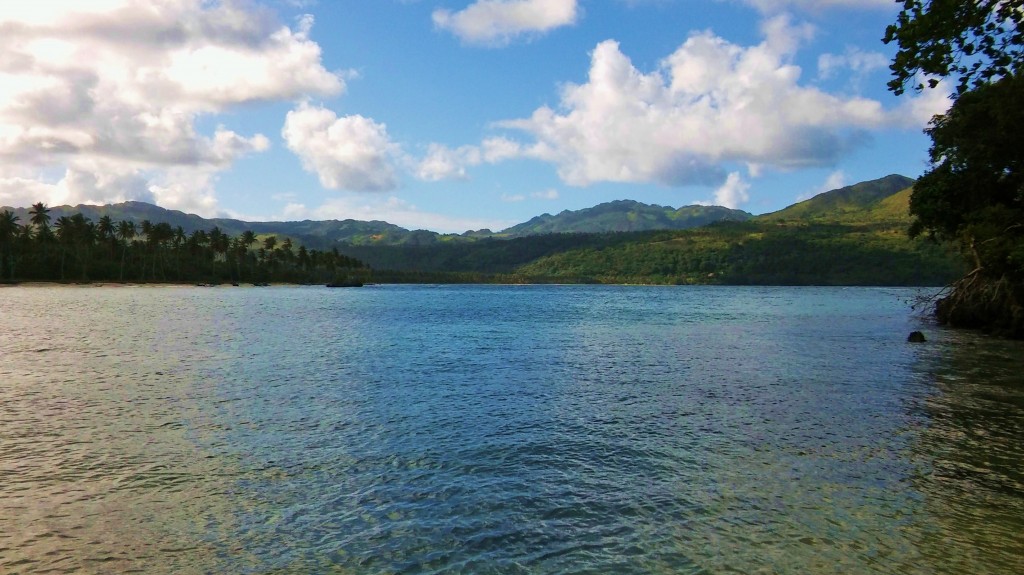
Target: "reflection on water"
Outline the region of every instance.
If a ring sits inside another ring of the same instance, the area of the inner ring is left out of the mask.
[[[1024,573],[1024,349],[1017,343],[940,330],[906,314],[907,290],[792,288],[456,287],[380,286],[365,289],[3,288],[0,297],[0,572],[288,573],[536,573]],[[922,346],[904,343],[906,332],[924,328],[931,340]]]
[[[916,542],[928,556],[928,560],[946,565],[951,572],[977,572],[977,566],[987,566],[990,572],[1024,573],[1024,397],[1021,343],[947,332],[944,344],[934,350],[933,366],[926,375],[931,392],[914,398],[912,406],[923,417],[913,445],[918,465],[912,484],[923,494],[930,525],[920,527]]]

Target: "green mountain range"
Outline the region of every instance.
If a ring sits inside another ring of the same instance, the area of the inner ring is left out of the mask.
[[[902,176],[893,175],[827,192],[774,213],[757,216],[743,222],[722,222],[691,230],[661,233],[605,247],[587,247],[555,253],[532,261],[516,270],[526,277],[569,278],[602,282],[759,284],[768,285],[945,285],[965,272],[960,258],[947,247],[923,239],[911,240],[906,234],[910,223],[909,200],[914,180]]]
[[[859,183],[820,194],[779,211],[758,216],[754,219],[764,222],[803,221],[812,222],[832,222],[863,223],[888,221],[909,223],[910,217],[907,201],[915,180],[901,175],[890,175],[883,178]]]
[[[500,236],[515,237],[553,233],[582,233],[627,232],[658,230],[687,229],[703,226],[718,221],[745,221],[753,216],[744,211],[715,206],[685,206],[677,209],[672,207],[651,205],[631,200],[620,200],[600,204],[594,207],[573,211],[566,210],[556,215],[544,214],[502,231]]]
[[[101,206],[51,207],[51,218],[80,213],[94,222],[105,214],[116,220],[166,222],[187,232],[217,228],[233,237],[248,229],[261,236],[280,235],[311,249],[328,250],[336,247],[341,254],[366,262],[374,270],[378,281],[540,281],[573,282],[885,285],[944,285],[963,272],[960,260],[944,246],[907,238],[911,179],[896,174],[827,192],[773,213],[755,216],[743,211],[710,206],[665,207],[633,201],[615,201],[580,210],[543,215],[496,233],[485,229],[452,235],[404,228],[385,222],[346,220],[279,222],[247,222],[230,219],[207,219],[138,202]],[[30,220],[26,208],[14,210],[22,222]]]
[[[181,227],[186,234],[199,230],[208,230],[215,226],[229,235],[237,235],[248,229],[259,235],[278,235],[290,237],[311,248],[326,249],[342,244],[359,245],[423,246],[444,242],[464,243],[489,238],[510,238],[553,233],[599,233],[694,228],[718,221],[743,221],[753,217],[748,212],[715,206],[686,206],[679,208],[651,205],[629,200],[620,200],[576,211],[564,211],[557,215],[545,214],[496,233],[489,230],[469,231],[462,234],[441,234],[425,230],[410,230],[382,221],[343,220],[272,222],[252,222],[223,218],[205,218],[140,202],[126,202],[102,206],[85,205],[52,207],[50,213],[52,219],[80,213],[94,222],[106,214],[115,220],[166,222],[173,227]],[[28,208],[12,209],[21,221],[29,221]]]

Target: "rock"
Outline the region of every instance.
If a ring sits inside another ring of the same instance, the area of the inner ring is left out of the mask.
[[[913,331],[908,335],[907,340],[908,342],[917,343],[922,343],[927,341],[924,335],[921,331]]]

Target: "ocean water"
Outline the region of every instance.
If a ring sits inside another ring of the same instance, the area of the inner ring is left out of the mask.
[[[18,287],[0,289],[0,573],[755,573],[1002,574],[1024,572],[1024,345],[936,327],[908,307],[919,289],[531,286],[369,286],[365,288]],[[929,342],[909,345],[908,332],[924,330]]]

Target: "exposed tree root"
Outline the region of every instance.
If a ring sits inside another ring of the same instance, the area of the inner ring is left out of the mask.
[[[984,275],[981,268],[977,268],[941,292],[935,302],[935,314],[940,323],[956,327],[979,329],[995,334],[1015,338],[1024,338],[1024,285],[1005,276],[994,279]]]

